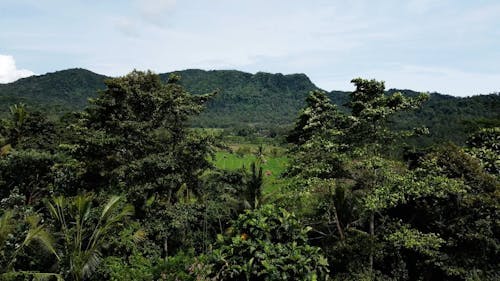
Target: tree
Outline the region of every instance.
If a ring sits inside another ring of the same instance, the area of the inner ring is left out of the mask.
[[[428,99],[429,95],[425,94],[421,94],[414,98],[406,97],[399,92],[388,95],[385,92],[385,86],[383,81],[369,80],[357,78],[350,81],[355,85],[356,89],[350,95],[350,100],[347,105],[351,112],[351,123],[347,133],[345,134],[347,137],[346,141],[353,146],[363,147],[376,155],[380,153],[396,140],[409,136],[412,132],[391,131],[388,126],[389,118],[401,112],[412,110],[420,107],[422,103]],[[416,132],[422,130],[415,128]]]
[[[211,166],[207,158],[210,152],[210,137],[201,135],[187,129],[187,123],[191,117],[202,111],[203,105],[212,95],[202,95],[194,96],[188,93],[178,84],[179,76],[171,76],[166,84],[161,81],[159,76],[150,72],[134,71],[126,76],[105,81],[107,88],[95,99],[91,101],[91,105],[72,125],[74,139],[65,146],[70,154],[78,161],[84,163],[85,170],[80,179],[80,189],[97,190],[112,189],[119,193],[126,191],[128,199],[135,205],[137,217],[144,214],[145,202],[153,196],[163,199],[154,202],[176,202],[175,194],[184,185],[194,193],[199,186],[198,176],[206,169]]]
[[[48,120],[41,112],[37,111],[28,110],[26,105],[22,104],[16,104],[10,107],[10,112],[9,117],[0,121],[0,134],[4,139],[0,141],[0,147],[8,147],[18,149],[32,149],[53,150],[57,138],[56,135],[56,124],[52,121]]]
[[[22,104],[16,104],[9,107],[10,115],[9,126],[8,139],[7,143],[11,145],[11,146],[15,146],[21,137],[22,135],[22,127],[28,115],[26,109],[26,105],[21,103]]]
[[[218,280],[247,280],[251,281],[264,280],[327,280],[327,260],[321,255],[321,250],[308,244],[307,234],[310,228],[302,226],[298,219],[292,214],[283,209],[279,209],[270,205],[266,205],[259,209],[248,211],[240,216],[234,223],[230,234],[226,237],[221,236],[218,244],[208,258],[208,262],[211,268],[209,277]]]
[[[331,178],[338,177],[344,173],[342,167],[344,159],[340,156],[345,147],[340,140],[343,136],[345,130],[349,123],[348,117],[341,113],[331,102],[327,95],[321,91],[311,91],[309,95],[306,99],[306,105],[300,112],[294,127],[287,137],[287,141],[295,145],[291,150],[293,157],[287,173],[291,176],[301,176],[305,178],[313,177],[318,178]]]
[[[0,136],[0,198],[5,199],[18,194],[24,197],[21,205],[39,208],[43,206],[42,199],[55,192],[53,183],[55,178],[54,167],[63,161],[64,155],[57,153],[57,141],[59,137],[56,123],[49,120],[39,112],[35,111],[28,111],[24,104],[19,104],[10,107],[10,118],[0,120],[0,135],[3,136],[3,141]],[[3,205],[7,208],[14,208],[17,206],[9,205]]]
[[[422,94],[415,98],[409,98],[404,96],[400,93],[395,93],[389,96],[385,95],[385,87],[384,82],[356,78],[351,81],[357,87],[350,95],[350,100],[348,104],[352,115],[352,124],[346,133],[347,139],[351,145],[356,145],[362,149],[361,154],[366,154],[368,162],[372,162],[369,157],[375,157],[376,161],[380,161],[380,157],[383,151],[389,148],[388,145],[398,139],[408,135],[400,132],[391,132],[388,128],[387,123],[389,117],[399,112],[417,108],[423,102],[428,99],[428,95]],[[379,175],[376,168],[379,164],[376,164],[370,173],[366,174],[368,178],[361,177],[357,179],[357,184],[359,189],[364,189],[373,192],[379,183],[378,176],[385,177],[388,175]],[[374,214],[372,211],[369,220],[369,233],[373,241],[375,235]],[[373,256],[370,254],[369,263],[371,269],[373,266]]]
[[[304,141],[295,143],[299,145],[293,149],[294,154],[289,171],[290,175],[298,176],[298,184],[305,184],[307,189],[316,193],[311,200],[318,200],[318,214],[308,212],[313,220],[312,224],[317,226],[314,232],[331,255],[334,264],[341,270],[361,272],[368,268],[368,274],[373,277],[375,253],[385,245],[376,232],[376,221],[384,221],[386,217],[385,212],[391,206],[413,197],[427,195],[423,190],[414,191],[404,188],[398,188],[400,184],[407,183],[404,176],[406,172],[403,163],[384,158],[394,142],[408,136],[412,132],[397,132],[389,129],[389,118],[397,113],[416,108],[426,99],[427,95],[421,95],[415,98],[404,97],[401,93],[386,95],[384,83],[373,80],[358,79],[351,80],[357,88],[350,95],[350,100],[347,105],[351,114],[341,114],[328,105],[320,108],[328,108],[328,113],[322,112],[321,116],[331,116],[327,118],[316,118],[322,121],[315,124],[306,112],[318,112],[310,109],[310,104],[300,113],[294,133],[305,131],[301,128],[311,128],[305,135]],[[340,260],[338,256],[347,258],[348,262]],[[379,231],[385,233],[384,228],[378,227]],[[312,123],[314,126],[299,125]],[[321,99],[324,103],[329,100]]]
[[[435,259],[420,267],[419,272],[431,277],[444,280],[497,280],[500,264],[496,260],[500,247],[500,235],[498,226],[500,210],[499,183],[497,178],[486,172],[478,159],[470,155],[463,149],[454,145],[446,145],[435,149],[420,158],[414,172],[420,177],[440,177],[444,180],[454,181],[462,186],[461,190],[438,196],[434,191],[431,196],[417,198],[393,210],[393,214],[398,218],[412,225],[412,227],[426,233],[434,233],[445,241]]]
[[[12,151],[7,155],[0,157],[0,198],[7,198],[12,194],[19,193],[23,198],[22,205],[26,206],[39,207],[43,207],[43,199],[50,195],[54,192],[54,188],[53,184],[55,176],[52,169],[63,159],[59,155],[44,151],[29,149],[31,150],[20,150]],[[16,206],[6,206],[12,208]]]
[[[470,153],[476,157],[481,160],[487,172],[500,177],[500,127],[496,127],[494,128],[488,128],[481,129],[477,132],[469,137],[467,141]]]
[[[29,246],[38,242],[40,246],[45,249],[51,254],[57,256],[54,240],[52,236],[41,222],[41,217],[37,214],[26,215],[23,220],[19,220],[19,215],[10,210],[6,210],[0,217],[0,279],[7,278],[13,278],[19,276],[28,276],[43,279],[41,278],[55,277],[59,280],[62,280],[61,275],[54,273],[37,272],[30,268],[28,270],[16,268],[20,254]],[[22,228],[27,224],[27,228],[24,232]]]
[[[287,137],[288,142],[300,145],[310,140],[312,136],[333,128],[341,124],[337,124],[339,115],[337,108],[332,104],[327,96],[324,92],[317,90],[311,91],[306,99],[306,107],[302,109],[300,113],[293,129]]]
[[[262,167],[255,162],[252,162],[250,166],[250,174],[247,181],[246,186],[245,199],[246,197],[245,204],[250,208],[257,208],[261,202],[262,196],[263,175],[263,171]]]
[[[105,243],[112,240],[111,234],[117,233],[117,229],[121,227],[127,218],[133,214],[133,207],[129,205],[122,206],[122,197],[115,196],[111,197],[99,212],[92,205],[93,198],[89,195],[80,195],[71,199],[60,196],[54,198],[46,204],[55,223],[55,230],[59,235],[59,240],[62,259],[61,266],[65,280],[73,280],[77,281],[86,280],[92,275],[98,266],[102,257],[101,251]]]

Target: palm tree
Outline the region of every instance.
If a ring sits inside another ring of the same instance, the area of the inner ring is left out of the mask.
[[[63,253],[66,258],[65,261],[68,273],[66,278],[77,281],[85,280],[93,274],[99,264],[101,257],[100,251],[103,245],[108,241],[110,236],[125,220],[125,219],[133,214],[133,207],[129,205],[122,206],[121,201],[122,197],[116,196],[111,197],[102,209],[98,218],[94,219],[92,215],[92,196],[86,195],[81,195],[69,199],[61,196],[53,198],[47,205],[51,215],[59,224],[59,232],[61,239]]]
[[[256,162],[252,162],[250,166],[250,170],[251,174],[249,176],[247,183],[244,203],[246,207],[250,209],[254,209],[258,207],[261,202],[262,196],[263,176],[262,174],[263,170]]]
[[[36,280],[51,277],[56,277],[57,280],[62,280],[62,278],[59,274],[51,273],[45,273],[29,271],[15,271],[15,262],[17,257],[22,251],[26,247],[36,241],[38,242],[52,253],[58,257],[54,247],[54,241],[49,232],[47,232],[44,226],[40,224],[40,217],[36,214],[25,217],[25,222],[29,224],[29,227],[26,235],[24,238],[22,243],[17,246],[13,253],[6,258],[6,264],[4,272],[0,272],[0,279],[22,275],[34,277]],[[7,210],[0,218],[0,252],[5,253],[4,248],[6,243],[9,238],[15,235],[17,222],[13,211]]]
[[[28,115],[25,104],[20,103],[9,107],[10,114],[11,120],[10,128],[10,132],[8,144],[15,146],[21,137],[22,131],[22,127],[25,122]]]

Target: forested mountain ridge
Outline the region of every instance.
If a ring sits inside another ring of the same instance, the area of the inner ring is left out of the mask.
[[[297,113],[304,104],[304,99],[311,90],[320,89],[304,74],[292,74],[288,75],[259,72],[254,74],[233,70],[214,70],[208,71],[195,69],[172,72],[181,76],[181,83],[186,89],[194,94],[202,94],[217,90],[219,94],[207,105],[207,110],[193,120],[193,126],[212,127],[258,126],[263,127],[292,124]],[[98,91],[104,88],[104,80],[108,77],[83,69],[69,69],[43,75],[25,78],[9,84],[0,84],[0,114],[6,113],[10,105],[21,102],[57,115],[67,111],[82,109],[87,103],[87,99],[96,96]],[[467,134],[474,130],[474,124],[478,121],[488,124],[499,124],[500,98],[499,93],[462,98],[433,93],[430,98],[419,111],[405,113],[394,120],[393,126],[399,128],[411,128],[420,123],[430,128],[431,138],[444,140],[451,139],[457,142],[463,142]],[[349,92],[332,91],[327,94],[332,101],[342,109],[348,100]],[[392,89],[388,92],[402,91],[405,95],[413,96],[418,93],[410,90],[398,90]],[[159,76],[166,81],[171,73],[164,73]]]
[[[303,74],[295,74],[285,75],[260,72],[253,74],[232,70],[205,71],[201,70],[187,70],[174,72],[182,77],[180,82],[186,89],[194,94],[201,94],[218,89],[218,95],[208,104],[207,109],[194,123],[194,125],[209,127],[230,127],[242,124],[275,125],[291,124],[297,112],[303,105],[303,100],[311,90],[319,89]],[[166,79],[169,74],[161,74],[162,78]]]
[[[493,94],[474,96],[462,98],[436,93],[431,93],[428,101],[417,111],[403,113],[395,117],[393,121],[393,127],[397,129],[406,129],[421,125],[426,126],[429,130],[429,137],[421,138],[418,140],[427,146],[436,141],[440,142],[449,140],[463,144],[469,135],[475,132],[481,127],[494,127],[500,125],[500,93]],[[408,96],[414,96],[418,93],[410,90],[399,90],[391,89],[389,92],[399,91]]]
[[[88,98],[96,96],[98,90],[104,89],[104,80],[108,77],[80,68],[75,68],[24,78],[8,84],[0,84],[0,113],[4,113],[8,111],[9,106],[16,103],[25,103],[30,106],[39,107],[52,113],[59,113],[71,110],[80,110],[86,106]]]
[[[209,104],[206,112],[195,125],[226,127],[239,123],[268,123],[277,124],[291,123],[297,110],[303,105],[303,101],[308,92],[317,88],[305,74],[293,74],[289,75],[265,73],[261,72],[254,74],[233,70],[217,70],[209,71],[191,69],[189,70],[172,72],[181,76],[181,84],[194,94],[201,94],[217,90],[219,95]],[[22,79],[8,84],[0,84],[0,113],[7,113],[9,105],[21,102],[57,114],[70,110],[81,109],[87,104],[87,98],[96,97],[98,91],[104,87],[104,80],[109,77],[81,69],[70,69]],[[171,73],[164,73],[159,75],[165,82]]]

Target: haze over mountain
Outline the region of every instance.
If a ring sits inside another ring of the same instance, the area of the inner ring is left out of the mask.
[[[181,82],[192,94],[202,94],[217,90],[218,94],[207,106],[207,110],[193,122],[194,126],[226,128],[240,126],[268,127],[278,125],[290,125],[303,105],[305,98],[310,91],[319,88],[304,74],[273,74],[261,72],[254,74],[233,70],[215,70],[209,71],[194,69],[173,72],[181,76]],[[104,80],[108,77],[83,69],[70,69],[42,75],[24,78],[10,84],[0,84],[0,113],[7,114],[9,105],[21,102],[54,115],[60,115],[69,111],[83,109],[87,104],[87,99],[95,96],[99,90],[104,88]],[[409,128],[423,124],[429,127],[434,138],[451,139],[461,143],[470,129],[467,125],[473,120],[483,119],[487,122],[498,122],[500,106],[500,95],[494,94],[462,98],[433,93],[430,100],[417,112],[406,114],[395,120],[394,127]],[[348,97],[348,91],[330,91],[329,95],[333,102],[342,108]],[[159,75],[165,81],[171,73],[164,73]],[[417,92],[404,90],[404,94],[413,95]]]

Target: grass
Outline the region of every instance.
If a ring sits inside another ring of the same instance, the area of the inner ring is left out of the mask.
[[[284,185],[284,179],[280,178],[280,176],[285,170],[288,163],[288,159],[284,154],[277,151],[281,148],[271,147],[265,147],[264,152],[264,163],[262,163],[262,167],[264,176],[263,191],[265,193],[270,193],[279,190],[280,187]],[[218,168],[228,170],[235,170],[243,168],[249,170],[251,163],[257,161],[257,156],[253,153],[256,151],[254,147],[245,147],[243,150],[241,146],[230,146],[233,151],[239,149],[239,153],[235,153],[226,151],[221,151],[217,152],[214,161],[215,166]]]

